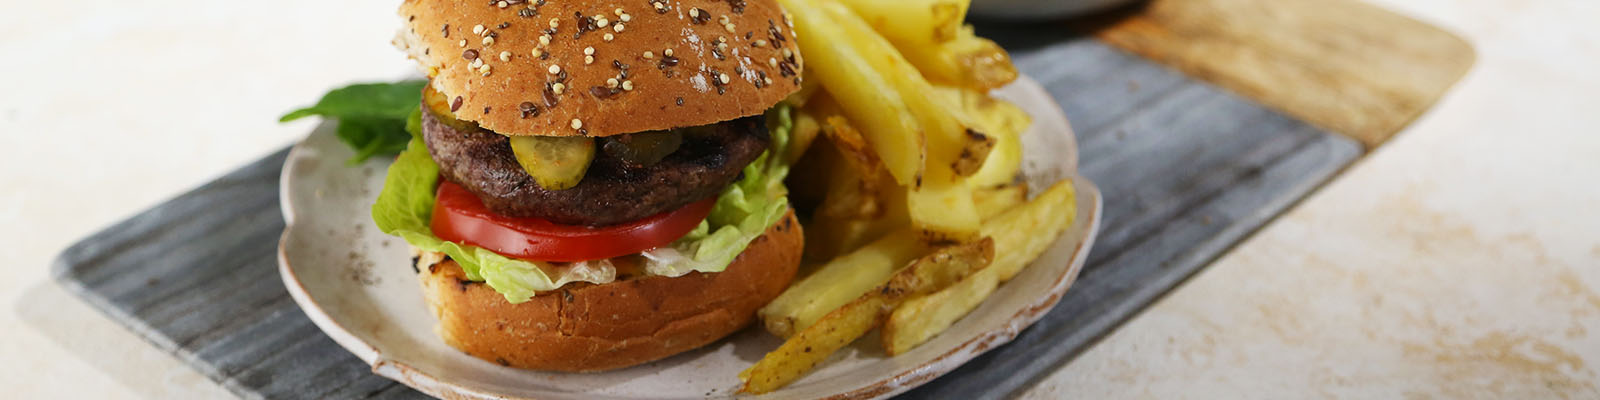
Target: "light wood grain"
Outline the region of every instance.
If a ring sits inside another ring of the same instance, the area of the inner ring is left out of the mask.
[[[1354,0],[1156,0],[1094,34],[1106,42],[1242,94],[1291,115],[1333,131],[1352,136],[1371,148],[1383,143],[1434,104],[1468,70],[1475,60],[1474,48],[1458,37],[1439,28]]]

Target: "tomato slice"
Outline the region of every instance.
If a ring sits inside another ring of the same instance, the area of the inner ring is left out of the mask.
[[[715,202],[715,197],[699,201],[678,209],[624,224],[602,227],[564,225],[537,218],[513,218],[494,214],[474,195],[458,185],[441,179],[437,192],[437,200],[431,219],[431,227],[435,235],[444,240],[481,247],[509,257],[539,261],[572,262],[613,258],[637,253],[669,244],[695,229],[708,215]]]

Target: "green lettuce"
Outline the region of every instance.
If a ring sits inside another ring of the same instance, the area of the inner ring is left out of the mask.
[[[427,81],[411,80],[393,83],[376,83],[356,84],[333,90],[322,97],[315,105],[293,111],[281,117],[279,122],[286,122],[310,116],[319,116],[339,119],[335,136],[357,152],[349,162],[354,165],[376,155],[397,153],[406,148],[411,138],[405,133],[410,130],[408,116],[419,110],[421,91]]]
[[[382,232],[401,237],[420,250],[445,253],[459,264],[470,280],[483,281],[513,303],[525,302],[538,292],[552,290],[573,281],[606,282],[614,279],[614,269],[604,260],[562,266],[510,258],[479,247],[441,240],[432,234],[429,223],[434,203],[439,170],[415,130],[407,129],[412,134],[409,143],[390,167],[384,187],[372,209],[372,217]],[[749,244],[782,218],[788,208],[783,180],[790,168],[776,154],[783,154],[788,145],[792,125],[789,106],[780,105],[767,113],[772,142],[767,152],[743,169],[744,177],[724,190],[706,219],[691,233],[667,246],[644,252],[646,272],[653,275],[678,276],[692,272],[719,272],[725,269]],[[408,128],[414,127],[417,115],[413,112]]]

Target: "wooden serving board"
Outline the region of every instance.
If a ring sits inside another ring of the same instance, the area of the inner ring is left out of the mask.
[[[1356,0],[1154,0],[1147,4],[1092,18],[1095,36],[1105,42],[1175,68],[1238,93],[1315,125],[1356,138],[1369,147],[1379,146],[1428,109],[1471,68],[1476,54],[1467,41],[1438,28]]]

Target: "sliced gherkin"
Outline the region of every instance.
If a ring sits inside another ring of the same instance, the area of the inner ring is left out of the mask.
[[[677,130],[638,133],[607,138],[602,145],[602,149],[606,154],[636,166],[652,166],[674,152],[683,144],[683,133]]]
[[[547,190],[563,190],[576,186],[583,178],[595,155],[596,147],[592,138],[584,137],[516,136],[511,136],[510,142],[515,158],[527,173],[532,176],[538,185]]]

